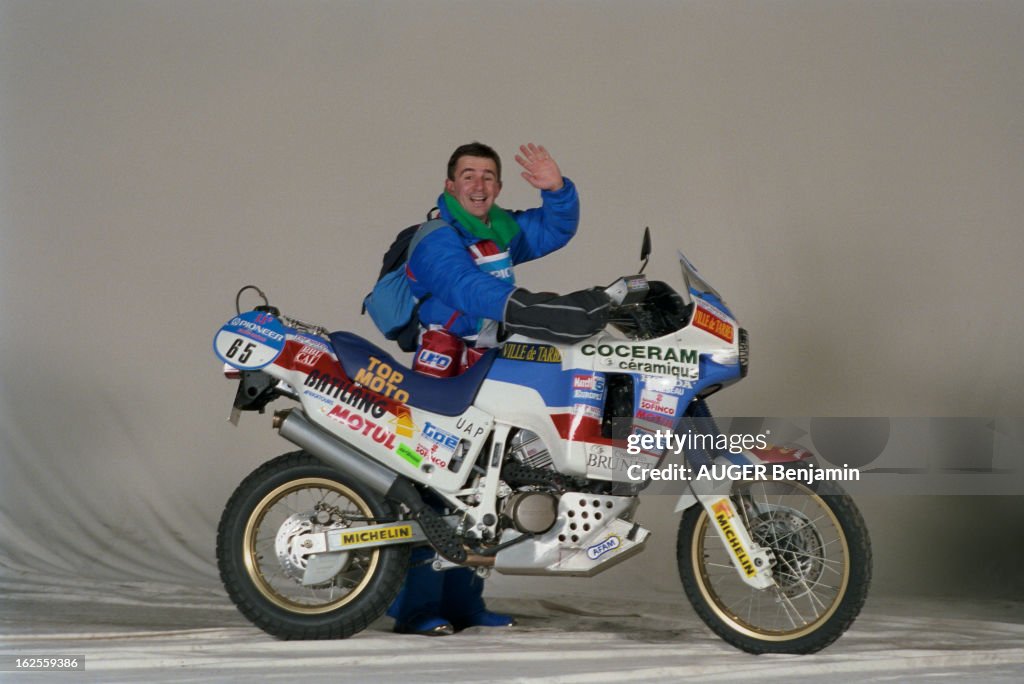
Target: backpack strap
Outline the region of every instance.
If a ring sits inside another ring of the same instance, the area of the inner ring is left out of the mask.
[[[443,228],[450,227],[446,222],[440,219],[432,219],[422,224],[414,234],[409,243],[406,253],[406,259],[402,266],[403,270],[408,265],[408,261],[417,245],[426,237],[435,231]],[[424,297],[418,300],[413,312],[413,319],[417,325],[419,324],[418,313],[421,304],[430,298],[431,294],[427,293]]]
[[[406,261],[412,254],[416,246],[427,236],[437,230],[442,228],[449,227],[445,221],[440,219],[431,219],[421,225],[417,230],[411,239],[408,247]]]
[[[418,345],[419,331],[420,327],[419,314],[420,308],[424,302],[432,296],[429,292],[423,297],[417,300],[412,312],[409,323],[396,339],[399,346],[403,351],[415,351]],[[415,248],[421,240],[436,230],[449,227],[447,223],[440,219],[431,219],[421,225],[414,234],[409,243],[406,253],[406,259],[402,267],[404,269]]]

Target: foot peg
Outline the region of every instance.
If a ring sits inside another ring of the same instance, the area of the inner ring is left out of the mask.
[[[450,525],[430,507],[424,507],[414,516],[427,538],[441,556],[453,563],[461,565],[467,561],[467,552],[459,541]]]

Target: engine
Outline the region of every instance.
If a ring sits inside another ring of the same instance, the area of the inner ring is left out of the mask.
[[[502,511],[503,516],[508,519],[514,528],[525,534],[541,534],[550,530],[557,520],[558,498],[553,492],[522,491],[512,494],[506,501]]]
[[[539,436],[527,430],[517,430],[509,441],[509,452],[513,459],[527,467],[542,469],[553,469],[553,461],[547,448]]]
[[[502,471],[502,480],[514,490],[505,500],[501,509],[502,521],[525,534],[541,534],[549,530],[556,523],[559,497],[566,488],[566,479],[554,470],[551,456],[543,441],[535,434],[526,430],[518,430],[509,441],[509,457]]]

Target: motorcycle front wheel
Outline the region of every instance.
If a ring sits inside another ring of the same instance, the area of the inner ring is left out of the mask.
[[[794,480],[737,483],[731,500],[756,544],[772,549],[774,586],[759,590],[744,583],[735,569],[732,553],[722,543],[707,512],[699,504],[686,510],[681,518],[677,542],[677,559],[684,590],[700,618],[721,638],[745,652],[804,654],[816,652],[835,641],[853,623],[866,598],[871,575],[871,548],[866,526],[854,503],[837,484],[823,481],[812,486]]]
[[[302,553],[301,536],[339,528],[356,528],[395,518],[390,503],[358,482],[345,480],[339,473],[303,451],[283,455],[264,464],[242,481],[227,503],[218,528],[217,555],[221,578],[232,602],[254,624],[270,634],[283,639],[316,639],[345,638],[362,630],[383,614],[401,586],[408,565],[409,545],[400,545],[351,550],[339,557],[336,575],[312,585],[303,584],[309,555]]]

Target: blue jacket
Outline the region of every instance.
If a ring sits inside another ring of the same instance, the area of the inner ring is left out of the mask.
[[[448,212],[442,197],[437,201],[441,217],[452,229],[443,228],[434,231],[421,240],[410,256],[407,270],[413,295],[421,300],[427,293],[431,295],[420,307],[419,315],[422,325],[438,324],[445,325],[458,313],[450,328],[452,333],[461,337],[471,337],[479,331],[484,319],[502,321],[507,298],[516,287],[510,266],[541,257],[564,246],[575,234],[579,220],[579,201],[575,186],[569,179],[564,178],[564,187],[556,191],[541,191],[542,207],[510,213],[520,229],[507,248],[511,263],[498,274],[491,274],[478,265],[468,250],[480,240],[456,222]]]

